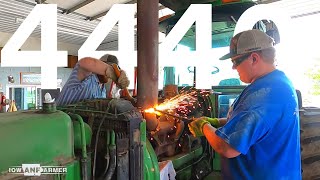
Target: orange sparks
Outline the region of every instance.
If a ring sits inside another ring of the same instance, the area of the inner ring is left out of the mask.
[[[202,103],[198,103],[198,98],[199,94],[196,89],[188,92],[183,92],[177,95],[170,99],[166,100],[162,103],[151,108],[144,110],[144,112],[149,113],[155,114],[160,116],[164,112],[172,113],[174,115],[179,114],[176,116],[187,116],[191,111],[196,109],[195,102],[199,107],[203,107]],[[208,91],[200,91],[200,96],[205,97],[209,96],[210,92]],[[208,107],[209,112],[213,108],[209,107]]]
[[[155,113],[155,109],[154,108],[150,108],[145,110],[144,111],[144,112],[149,113]]]
[[[150,108],[143,111],[147,113],[152,113],[157,115],[161,115],[162,114],[154,109],[156,108]]]
[[[161,113],[156,110],[163,111],[172,111],[179,107],[194,103],[197,100],[195,96],[196,92],[197,91],[192,91],[192,92],[180,94],[170,99],[166,100],[162,103],[158,105],[157,105],[153,108],[151,108],[144,110],[144,112],[149,113],[153,113],[159,115],[161,115]]]

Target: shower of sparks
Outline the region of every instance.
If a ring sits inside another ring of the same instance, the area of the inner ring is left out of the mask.
[[[184,93],[174,96],[174,97],[164,101],[164,102],[158,105],[157,105],[153,108],[151,108],[144,110],[144,112],[149,113],[154,113],[159,115],[157,110],[161,111],[165,111],[172,112],[175,110],[177,110],[183,113],[186,113],[184,109],[186,109],[186,106],[191,105],[197,101],[196,93],[197,93],[196,91],[192,91],[188,93]]]
[[[197,100],[197,96],[196,98],[197,93],[196,91],[192,91],[188,93],[184,93],[174,96],[174,97],[164,101],[164,102],[159,105],[155,107],[155,109],[160,110],[173,110],[179,107],[183,106],[183,107],[187,105],[193,105]]]
[[[165,111],[170,113],[174,113],[174,115],[183,116],[183,117],[187,117],[189,113],[190,113],[197,108],[196,105],[200,107],[204,107],[204,105],[203,104],[198,102],[198,96],[202,96],[204,98],[208,97],[211,93],[209,91],[201,90],[203,91],[192,90],[188,90],[190,91],[183,92],[170,99],[166,100],[162,103],[158,105],[155,106],[155,107],[144,110],[144,112],[149,113],[153,113],[159,115],[163,114],[162,113],[158,111]],[[211,108],[210,106],[208,110],[212,109]]]

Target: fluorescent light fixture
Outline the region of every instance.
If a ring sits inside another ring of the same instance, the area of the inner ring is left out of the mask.
[[[19,24],[23,22],[25,20],[22,18],[15,18],[15,23],[18,23]]]

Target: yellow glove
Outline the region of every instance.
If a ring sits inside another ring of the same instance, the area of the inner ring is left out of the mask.
[[[205,117],[208,122],[214,127],[216,127],[216,128],[220,126],[220,124],[218,118],[213,118]]]
[[[219,126],[219,122],[218,118],[201,117],[200,118],[196,118],[190,123],[188,125],[190,131],[193,135],[195,137],[199,137],[204,135],[203,132],[203,126],[206,124],[210,124],[215,127],[217,127]]]
[[[118,79],[118,83],[117,83],[121,89],[127,88],[128,87],[130,82],[127,76],[125,71],[124,70],[120,70],[120,75]]]
[[[112,66],[108,64],[107,63],[107,68],[105,73],[106,77],[111,79],[115,82],[117,82],[117,78],[114,70]]]

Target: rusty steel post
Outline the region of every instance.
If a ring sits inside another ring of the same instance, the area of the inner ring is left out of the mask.
[[[137,76],[137,94],[138,92],[137,101],[137,106],[143,108],[143,109],[153,107],[158,101],[158,31],[158,22],[159,0],[137,0],[137,42],[138,60],[137,65],[138,69]]]

